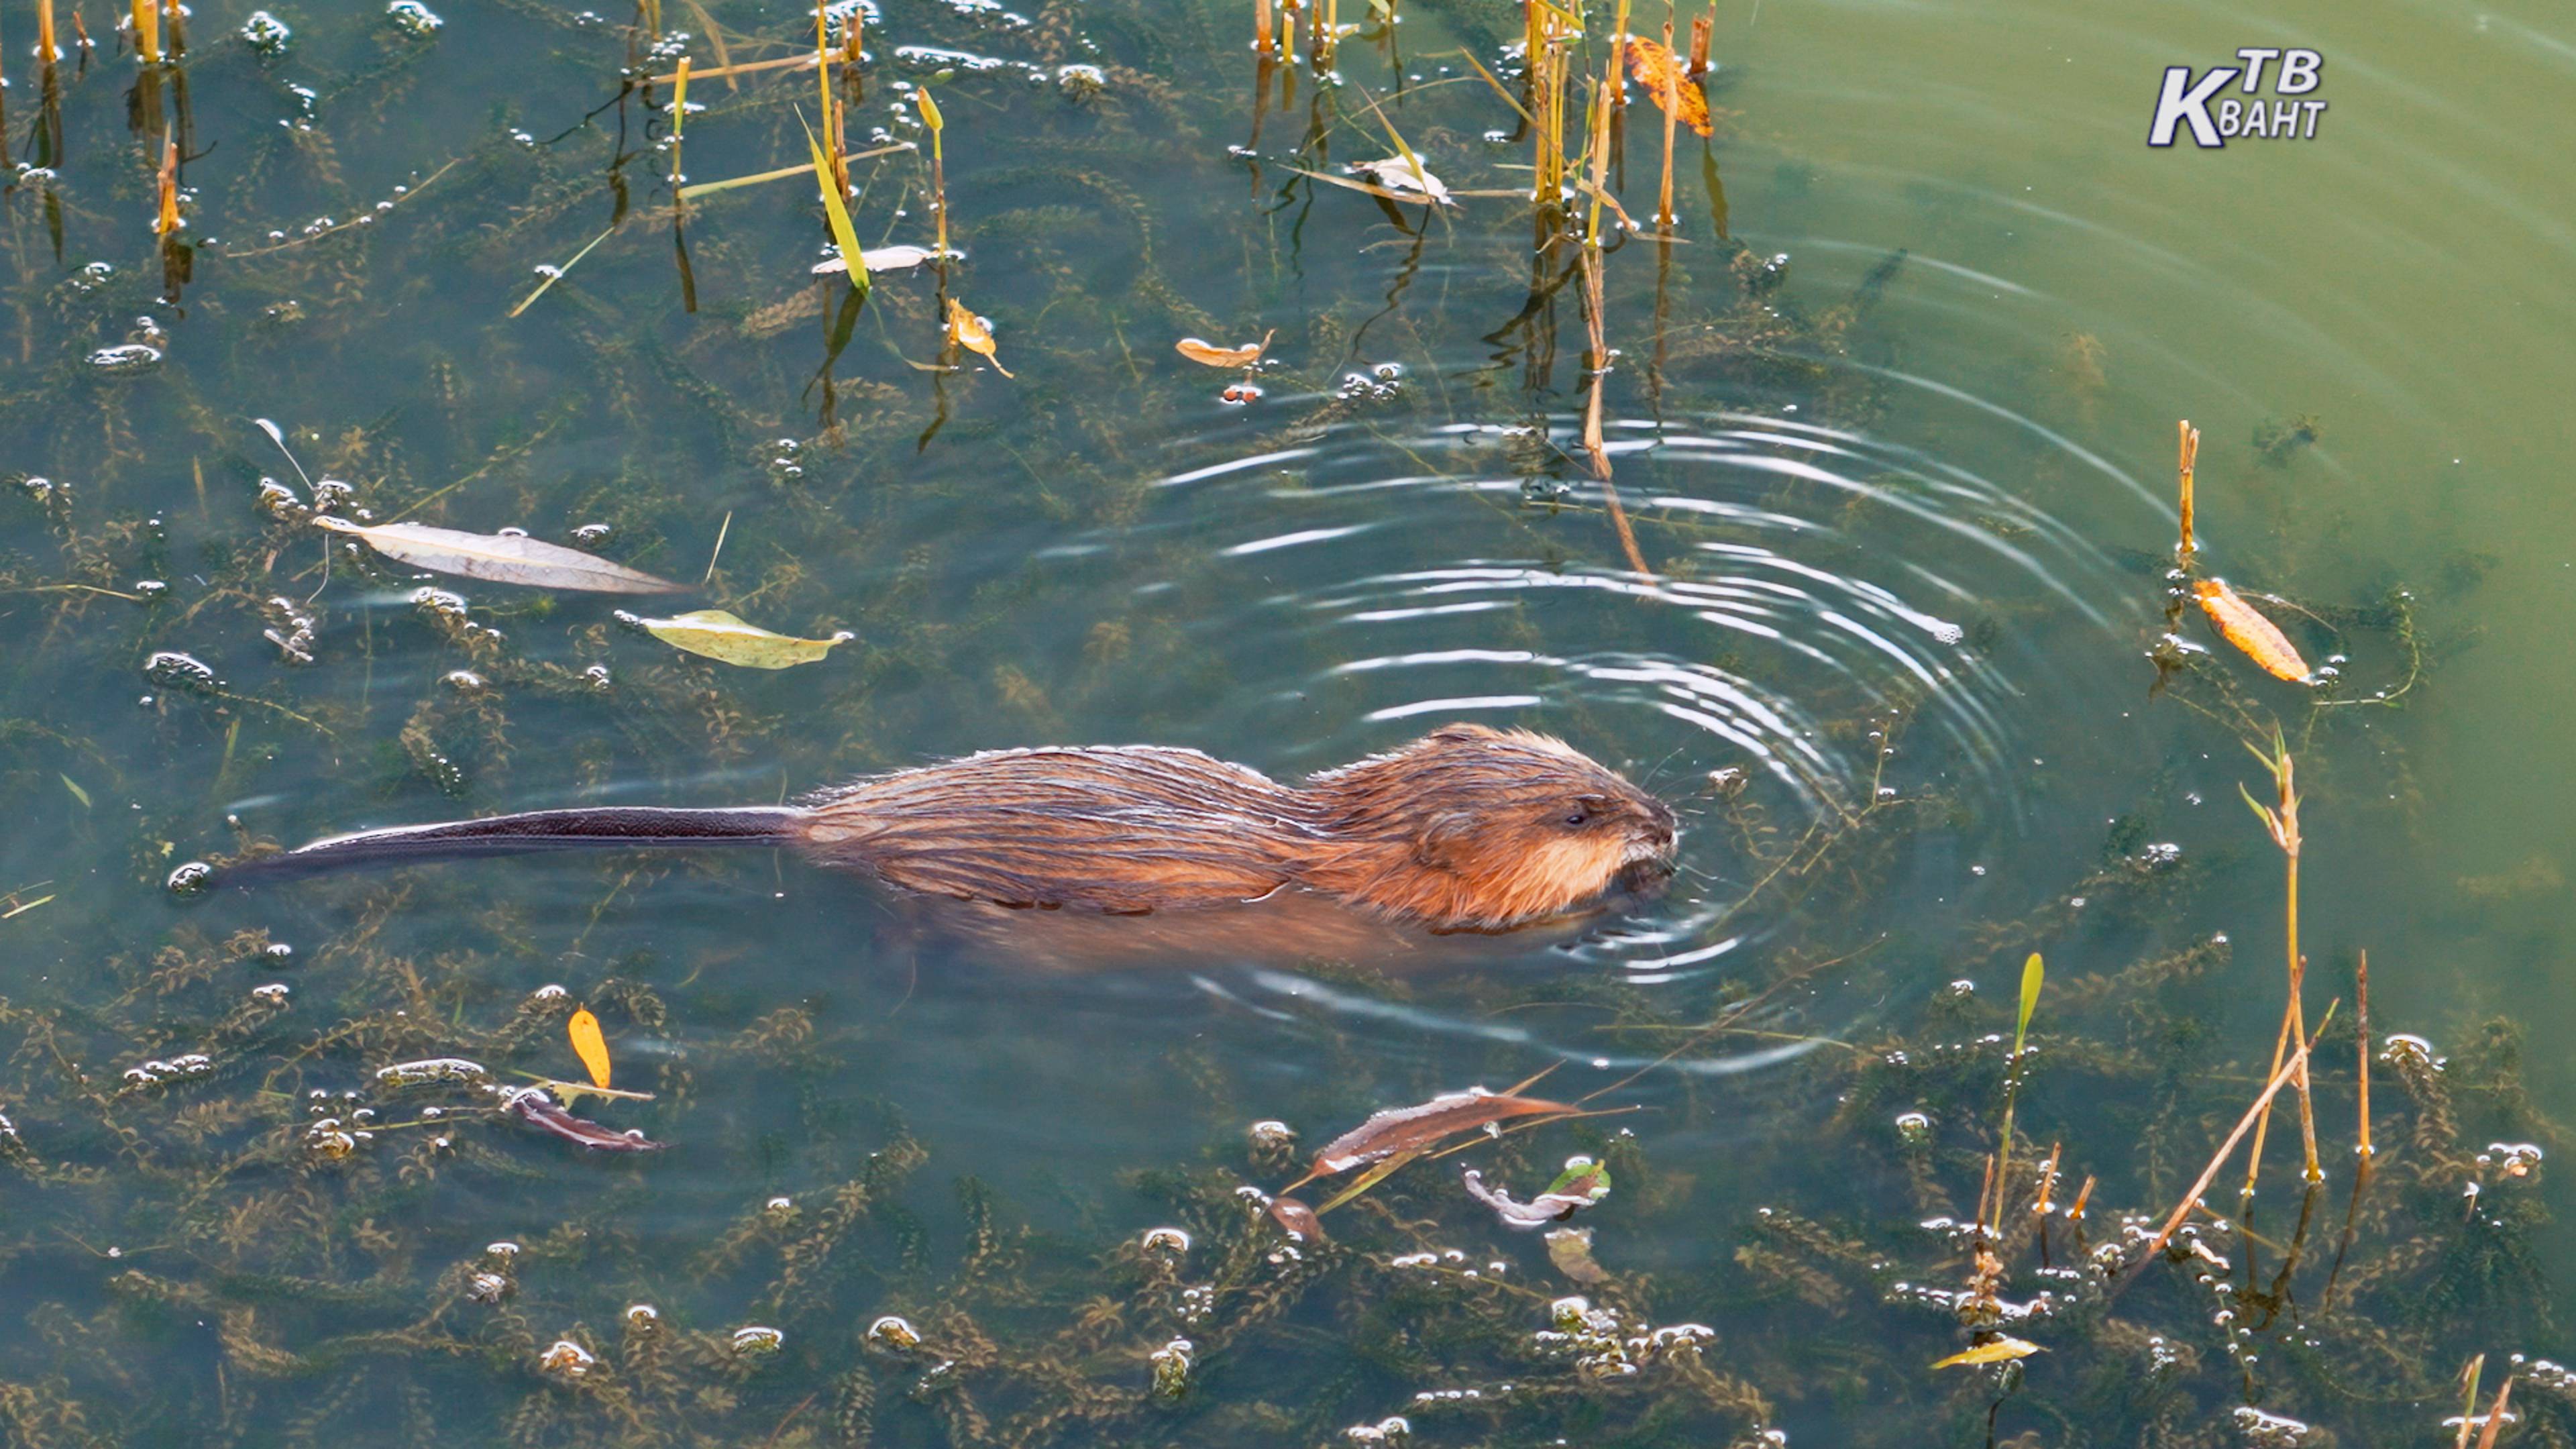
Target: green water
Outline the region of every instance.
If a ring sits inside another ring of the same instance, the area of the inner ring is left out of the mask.
[[[2483,1399],[2523,1354],[2504,1442],[2576,1443],[2576,1384],[2553,1290],[2571,1243],[2551,1166],[2576,1105],[2565,1035],[2567,614],[2576,544],[2563,502],[2576,28],[2545,4],[1730,4],[1715,19],[1715,140],[1678,137],[1674,239],[1616,238],[1605,257],[1605,441],[1648,573],[1628,565],[1579,436],[1589,379],[1576,247],[1533,248],[1528,138],[1461,48],[1518,88],[1516,6],[1345,4],[1337,83],[1257,66],[1238,6],[885,4],[846,121],[853,150],[928,140],[904,91],[935,73],[955,264],[842,283],[807,179],[701,196],[675,227],[664,69],[794,54],[812,13],[729,0],[663,5],[664,54],[622,12],[449,0],[434,31],[373,7],[279,7],[282,44],[229,2],[187,16],[185,58],[142,77],[94,5],[95,54],[37,73],[30,6],[0,11],[8,184],[0,228],[0,1303],[0,1443],[1764,1444],[2449,1444],[2463,1364],[2484,1353]],[[1460,718],[1549,729],[1676,802],[1688,826],[1670,890],[1571,939],[1486,938],[1341,959],[1232,945],[1159,952],[970,933],[871,886],[763,854],[491,860],[174,895],[175,867],[358,826],[587,803],[764,804],[852,774],[1036,742],[1167,742],[1294,777]],[[304,523],[318,496],[339,513],[578,543],[786,634],[854,634],[825,660],[773,674],[697,660],[617,623],[621,599],[416,574]],[[2189,1252],[2139,1251],[2265,1082],[2283,1005],[2282,857],[2238,799],[2277,722],[2302,788],[2301,922],[2324,1187],[2302,1204],[2296,1111],[2275,1114],[2251,1225],[2237,1224],[2240,1152]],[[1291,1245],[1252,1200],[1370,1111],[1555,1069],[1534,1091],[1604,1110],[1400,1170]],[[2163,69],[2227,64],[2240,45],[2318,50],[2327,107],[2312,138],[2149,149]],[[573,1006],[599,1014],[628,1100],[577,1107],[666,1151],[597,1155],[502,1116],[470,1085],[389,1087],[379,1068],[432,1057],[563,1078]],[[2200,565],[2262,601],[2334,685],[2276,683],[2168,607],[2175,418],[2200,426]],[[681,169],[701,183],[799,162],[816,81],[795,70],[692,83]],[[1611,1164],[1586,1270],[1467,1197],[1461,1164],[1526,1198],[1578,1152]],[[2025,956],[2048,960],[2015,1112],[1998,1302],[1964,1301]],[[861,241],[931,246],[927,162],[913,149],[852,162]],[[1439,218],[1306,177],[1390,153],[1381,115],[1459,193]],[[1662,171],[1658,113],[1633,90],[1611,187],[1648,224]],[[2369,952],[2371,1001],[2372,1090],[2378,1168],[2355,1198],[2356,967]],[[1273,338],[1255,401],[1172,347]],[[948,298],[990,319],[1008,376],[942,343]],[[156,244],[154,170],[176,132],[186,229]],[[2016,1368],[1928,1367],[2001,1331],[2046,1349]]]

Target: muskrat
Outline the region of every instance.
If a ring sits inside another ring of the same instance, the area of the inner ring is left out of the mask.
[[[796,806],[704,809],[617,807],[550,810],[350,833],[247,862],[234,873],[270,874],[351,863],[579,848],[786,846],[827,867],[868,872],[902,890],[1008,907],[1125,915],[1196,911],[1300,891],[1382,920],[1442,932],[1501,932],[1580,910],[1662,868],[1678,839],[1671,808],[1559,740],[1535,733],[1453,723],[1401,748],[1290,785],[1191,749],[1142,746],[1002,750],[864,778],[815,794]]]

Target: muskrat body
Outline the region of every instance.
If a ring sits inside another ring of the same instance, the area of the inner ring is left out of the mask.
[[[1379,919],[1441,931],[1503,931],[1586,908],[1665,860],[1677,840],[1670,808],[1552,737],[1460,724],[1294,786],[1192,750],[1142,745],[997,751],[856,780],[789,807],[726,809],[604,808],[543,811],[341,835],[249,863],[257,871],[553,849],[765,845],[790,847],[821,865],[869,873],[903,890],[1006,907],[1128,915],[1206,910],[1301,891]]]

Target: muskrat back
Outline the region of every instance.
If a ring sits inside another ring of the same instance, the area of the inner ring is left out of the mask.
[[[373,831],[327,839],[246,864],[251,872],[275,872],[361,861],[581,847],[785,845],[827,866],[867,872],[905,890],[1011,907],[1127,914],[1204,910],[1300,889],[1377,918],[1444,931],[1502,931],[1585,907],[1668,856],[1677,839],[1672,811],[1610,770],[1551,737],[1460,723],[1293,787],[1193,750],[1150,746],[1051,748],[991,752],[863,779],[819,793],[793,808],[555,810]]]

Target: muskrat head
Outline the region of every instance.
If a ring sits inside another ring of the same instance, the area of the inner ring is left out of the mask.
[[[1405,747],[1317,777],[1308,785],[1324,806],[1322,823],[1335,842],[1308,879],[1312,885],[1440,930],[1501,930],[1584,906],[1624,881],[1662,866],[1677,843],[1676,820],[1668,806],[1559,740],[1534,733],[1458,724],[1446,726]]]

